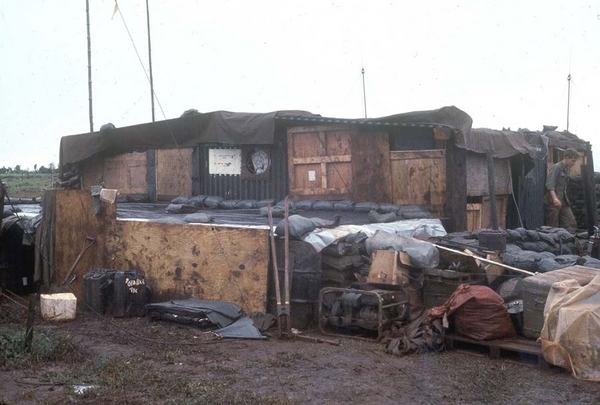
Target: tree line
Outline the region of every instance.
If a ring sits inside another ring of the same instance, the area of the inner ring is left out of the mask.
[[[13,173],[17,174],[24,173],[32,173],[49,174],[53,172],[56,168],[55,163],[49,163],[47,167],[43,165],[38,168],[38,166],[36,163],[32,172],[29,168],[23,169],[20,165],[16,165],[14,168],[10,167],[2,166],[0,169],[0,174],[9,174]]]

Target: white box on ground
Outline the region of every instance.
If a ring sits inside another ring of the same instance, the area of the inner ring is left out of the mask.
[[[73,293],[58,293],[56,294],[41,294],[40,305],[42,318],[47,321],[66,321],[75,319],[76,311],[77,299]]]

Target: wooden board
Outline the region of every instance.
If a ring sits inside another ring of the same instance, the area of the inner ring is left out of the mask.
[[[399,253],[401,252],[395,251],[380,250],[372,252],[370,270],[368,280],[369,283],[380,283],[394,285],[408,286],[409,282],[409,268],[402,266],[399,262]]]
[[[482,203],[472,203],[467,205],[467,231],[472,232],[478,229],[482,228]]]
[[[147,283],[152,290],[152,298],[153,302],[193,297],[204,299],[221,300],[233,302],[239,305],[248,313],[254,311],[266,312],[267,276],[269,256],[268,231],[263,229],[223,227],[219,226],[188,224],[175,224],[119,220],[112,223],[108,231],[106,242],[106,249],[109,259],[107,264],[110,268],[127,270],[136,269],[144,271]]]
[[[134,152],[117,155],[113,157],[104,158],[103,177],[105,188],[118,189],[120,195],[143,194],[147,193],[147,186],[146,175],[147,171],[146,156],[146,152]]]
[[[393,202],[402,205],[420,205],[432,211],[436,216],[440,216],[444,211],[446,184],[446,171],[445,150],[428,150],[394,151],[390,152],[393,198]]]
[[[352,166],[353,200],[355,203],[364,202],[387,202],[392,201],[392,189],[389,144],[389,137],[387,132],[381,133],[362,133],[352,134],[351,138],[352,144]]]
[[[496,205],[498,224],[499,227],[506,228],[507,207],[509,195],[496,195]],[[490,200],[489,196],[484,196],[482,203],[481,228],[491,228],[491,209]]]
[[[295,198],[330,199],[342,199],[351,197],[353,168],[352,163],[351,135],[358,131],[354,128],[335,126],[315,126],[313,127],[297,127],[288,129],[288,162],[290,194]]]
[[[486,154],[468,153],[467,156],[467,196],[485,196],[489,195],[488,168]],[[497,195],[511,193],[511,180],[509,164],[509,159],[494,159],[495,193]]]
[[[76,293],[81,295],[83,290],[83,277],[90,269],[105,267],[104,236],[108,221],[116,217],[116,204],[102,203],[102,211],[95,217],[90,190],[55,190],[56,199],[55,212],[56,217],[55,228],[55,260],[54,265],[56,272],[54,279],[54,283],[60,283],[71,267],[82,250],[86,237],[95,238],[95,242],[83,255],[73,274],[77,277],[72,285]]]
[[[183,195],[192,195],[192,185],[193,163],[192,165],[193,152],[193,148],[182,148],[180,149],[163,149],[156,150],[155,158],[156,160],[156,193],[158,199],[170,199],[176,196]]]

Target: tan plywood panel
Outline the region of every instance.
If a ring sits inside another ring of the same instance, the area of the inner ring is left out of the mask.
[[[89,190],[56,190],[55,221],[55,261],[54,266],[56,270],[55,283],[60,283],[71,267],[82,250],[87,236],[96,240],[87,251],[83,253],[81,259],[72,274],[75,278],[72,286],[77,294],[83,294],[83,277],[90,269],[105,267],[104,235],[109,222],[116,217],[116,204],[102,203],[102,208],[98,215],[94,215],[92,198]]]
[[[396,151],[390,152],[391,164],[393,199],[394,203],[402,205],[418,205],[426,207],[438,215],[442,213],[445,202],[446,174],[445,150],[434,150],[424,151]]]
[[[90,190],[92,185],[98,185],[103,182],[104,172],[104,159],[100,157],[94,157],[80,164],[81,168],[82,185],[82,189],[86,190]]]
[[[175,224],[133,221],[114,221],[107,235],[106,246],[109,257],[109,267],[123,269],[138,269],[144,271],[147,284],[152,288],[154,301],[194,297],[202,299],[223,300],[239,304],[246,312],[259,311],[266,312],[267,274],[269,256],[268,231],[263,229],[184,224]]]
[[[103,177],[105,188],[118,189],[121,195],[136,194],[143,194],[147,193],[147,184],[146,177],[147,165],[145,152],[134,152],[130,153],[122,154],[112,157],[104,158]]]
[[[192,178],[193,166],[192,162],[193,148],[181,148],[179,149],[170,149],[156,150],[156,191],[158,196],[165,196],[192,195]]]
[[[388,133],[376,133],[356,134],[352,135],[352,164],[353,198],[354,202],[390,202],[392,199],[392,188],[390,158],[389,143]]]

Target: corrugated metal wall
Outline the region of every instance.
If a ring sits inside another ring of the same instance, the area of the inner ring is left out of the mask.
[[[240,145],[212,144],[200,144],[198,150],[198,170],[200,174],[199,194],[220,196],[226,199],[253,199],[257,200],[268,199],[275,199],[279,200],[285,198],[288,188],[287,145],[286,147],[285,139],[280,136],[273,145],[264,145],[270,148],[271,152],[271,163],[269,180],[244,180],[240,175],[209,175],[208,160],[209,149],[220,148],[240,148]]]

